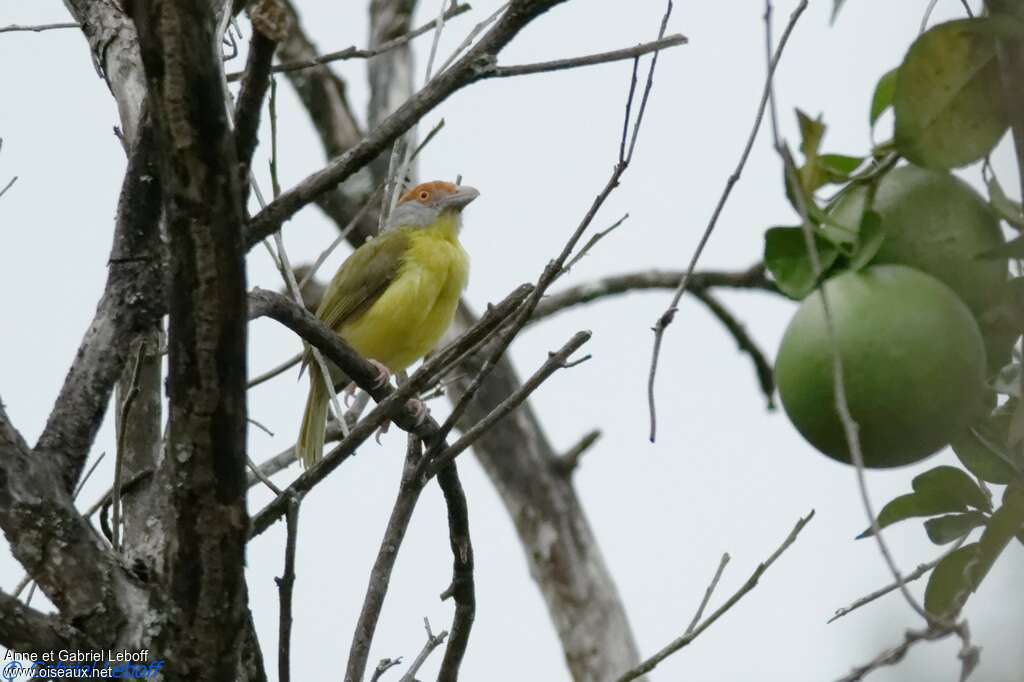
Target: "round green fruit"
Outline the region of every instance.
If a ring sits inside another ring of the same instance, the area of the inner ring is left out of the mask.
[[[935,278],[911,268],[898,265],[876,265],[859,272],[848,272],[827,281],[824,286],[837,336],[848,408],[859,429],[859,438],[865,466],[880,468],[914,463],[944,448],[981,411],[984,392],[985,353],[982,338],[970,310],[951,289]],[[804,438],[822,453],[842,462],[852,463],[844,431],[835,406],[832,345],[819,289],[803,301],[786,330],[776,360],[776,379],[785,412]]]
[[[977,316],[998,299],[1008,276],[1006,260],[980,259],[979,255],[999,246],[1004,241],[998,221],[983,198],[966,183],[946,171],[924,169],[911,165],[904,165],[886,174],[878,184],[872,207],[879,214],[886,237],[872,262],[908,265],[940,279],[957,293]],[[838,201],[830,216],[835,222],[854,229],[858,228],[867,196],[867,187],[861,186],[847,193]],[[842,231],[832,225],[826,229],[839,238],[843,238]]]

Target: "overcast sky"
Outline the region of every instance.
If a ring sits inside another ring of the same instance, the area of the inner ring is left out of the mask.
[[[891,580],[874,544],[852,539],[866,524],[852,470],[812,451],[780,412],[767,412],[748,360],[704,307],[686,299],[664,345],[658,387],[662,424],[657,444],[647,443],[644,389],[654,322],[670,296],[661,292],[633,295],[581,308],[529,329],[511,349],[520,372],[529,373],[578,329],[593,329],[589,362],[557,375],[534,395],[535,405],[553,442],[562,449],[596,427],[605,435],[584,460],[575,482],[646,656],[684,631],[723,552],[733,556],[711,607],[731,594],[810,509],[818,513],[799,540],[769,571],[758,588],[690,647],[659,666],[652,680],[826,680],[838,677],[922,624],[896,594],[829,626],[824,622],[834,610]],[[112,132],[117,111],[78,31],[0,34],[0,186],[13,174],[20,180],[0,202],[0,392],[12,422],[34,443],[101,294],[124,155]],[[447,127],[421,156],[423,179],[463,177],[483,194],[467,211],[464,241],[473,263],[467,298],[478,310],[539,273],[578,222],[615,162],[630,65],[621,63],[582,70],[480,83],[455,95],[424,119],[427,128],[443,117]],[[601,228],[628,211],[630,219],[569,274],[561,287],[613,273],[685,266],[750,129],[764,77],[763,4],[757,0],[678,2],[668,30],[687,34],[690,44],[664,53],[634,164],[594,225]],[[404,440],[392,433],[381,448],[371,443],[305,500],[299,537],[293,660],[297,679],[340,677],[370,568],[397,488]],[[868,102],[877,77],[898,63],[919,27],[926,0],[848,2],[835,27],[829,27],[830,0],[813,0],[783,58],[776,84],[784,133],[795,142],[794,106],[826,117],[826,150],[861,155],[869,148]],[[461,459],[476,553],[477,617],[463,671],[465,680],[568,680],[558,642],[505,510],[476,461]],[[451,566],[443,502],[432,485],[419,504],[397,566],[370,659],[415,655],[423,643],[422,616],[438,630],[450,625],[451,608],[436,597],[449,581]],[[574,0],[537,19],[502,55],[503,64],[539,61],[629,46],[655,37],[663,1],[589,2]],[[763,133],[700,266],[740,270],[760,259],[764,229],[796,220],[783,195],[780,164]],[[984,649],[976,681],[1024,680],[1020,586],[1024,549],[1014,542],[966,609],[975,639]],[[296,435],[307,384],[292,374],[250,392],[249,413],[276,434],[250,429],[251,452],[258,461],[287,447]],[[276,671],[277,592],[272,578],[282,570],[283,523],[250,544],[248,585],[269,672]],[[366,44],[367,22],[360,2],[300,0],[303,24],[325,51]],[[281,180],[286,188],[324,164],[320,147],[290,88],[281,82]],[[772,356],[795,305],[767,294],[723,293],[725,301]],[[901,668],[873,675],[874,680],[955,680],[957,644],[953,641],[918,646]],[[312,259],[336,234],[314,206],[286,224],[284,235],[293,263]],[[299,341],[274,323],[260,320],[251,327],[250,372],[259,373],[297,352]],[[885,531],[899,562],[907,571],[939,554],[916,521]],[[948,451],[917,466],[868,474],[876,506],[907,490],[915,473],[956,459]],[[0,24],[68,21],[59,1],[0,0]],[[499,0],[474,0],[474,13],[449,22],[441,46],[444,57]],[[337,65],[360,116],[367,98],[364,62]],[[265,251],[256,248],[248,258],[250,286],[281,287]],[[1018,186],[1006,140],[994,157],[1004,188]],[[81,495],[91,505],[111,480],[110,456]],[[9,591],[23,573],[4,548],[0,553],[0,585]],[[113,450],[112,418],[107,419],[92,454]],[[933,21],[960,16],[957,0],[939,0]],[[435,16],[436,1],[421,0],[417,24]],[[778,30],[796,2],[780,2],[775,10]],[[260,509],[270,495],[257,487],[249,508]],[[415,44],[421,77],[429,38]],[[419,677],[431,678],[441,658],[436,654]],[[255,167],[267,186],[264,153]],[[437,400],[430,407],[442,416],[448,405]]]

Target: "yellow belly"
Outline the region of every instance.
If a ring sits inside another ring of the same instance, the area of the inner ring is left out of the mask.
[[[339,334],[363,356],[381,362],[394,373],[403,370],[434,348],[452,321],[462,291],[465,287],[468,275],[468,258],[457,239],[457,227],[453,224],[415,230],[410,233],[410,245],[397,275],[390,285],[368,310],[339,329]]]

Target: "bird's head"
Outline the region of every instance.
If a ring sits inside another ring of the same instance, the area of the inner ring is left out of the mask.
[[[472,187],[440,181],[418,184],[401,197],[388,219],[388,228],[403,227],[425,227],[435,224],[441,219],[450,218],[457,222],[463,209],[479,195],[479,191]]]

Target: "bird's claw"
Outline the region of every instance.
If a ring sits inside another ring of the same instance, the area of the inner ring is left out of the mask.
[[[423,401],[416,399],[410,399],[407,404],[412,410],[415,420],[415,426],[418,427],[423,424],[429,415],[429,409]],[[390,420],[384,422],[376,431],[374,438],[378,445],[381,445],[381,437],[388,432],[391,423]]]
[[[378,373],[371,388],[380,389],[387,385],[390,379],[390,371],[386,366],[379,362],[372,359],[368,361],[377,369]]]
[[[374,438],[377,444],[380,445],[382,444],[380,438],[388,432],[390,425],[391,421],[384,421],[384,423],[380,425],[376,431]]]

